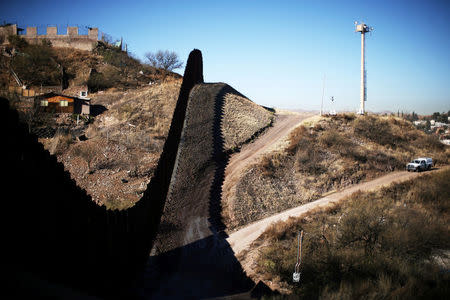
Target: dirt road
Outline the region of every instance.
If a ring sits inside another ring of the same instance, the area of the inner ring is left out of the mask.
[[[313,113],[305,112],[300,113],[277,111],[274,125],[255,141],[242,147],[241,151],[232,155],[225,170],[225,177],[222,188],[222,201],[228,209],[224,214],[229,214],[233,209],[234,204],[232,201],[234,193],[235,195],[236,184],[239,180],[239,177],[242,176],[242,171],[245,167],[254,163],[265,153],[275,149],[283,143],[283,141],[293,129],[297,127],[302,121],[314,115]]]
[[[227,240],[236,255],[249,247],[251,243],[257,239],[271,224],[280,221],[284,221],[291,217],[298,217],[318,207],[325,207],[333,202],[337,202],[359,190],[364,191],[368,191],[377,189],[383,186],[386,186],[394,182],[402,182],[417,176],[431,172],[417,173],[411,173],[404,171],[398,171],[386,175],[371,181],[358,184],[344,190],[337,192],[304,205],[299,206],[266,218],[255,222],[229,235]]]

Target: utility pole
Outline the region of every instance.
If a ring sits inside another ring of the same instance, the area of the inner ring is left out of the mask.
[[[324,115],[323,114],[323,101],[324,95],[325,85],[325,81],[326,75],[324,75],[323,79],[323,83],[322,98],[321,103],[320,116]]]

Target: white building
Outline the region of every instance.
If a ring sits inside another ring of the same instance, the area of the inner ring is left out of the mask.
[[[421,125],[425,125],[426,123],[426,121],[424,120],[417,120],[419,121],[415,121],[412,123],[416,126]]]

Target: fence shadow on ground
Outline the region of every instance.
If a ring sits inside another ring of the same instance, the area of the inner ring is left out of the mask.
[[[198,299],[227,296],[249,292],[255,285],[253,281],[247,277],[227,240],[221,215],[221,197],[225,171],[230,155],[224,148],[224,140],[222,132],[222,125],[225,94],[238,92],[226,84],[203,84],[193,89],[188,106],[185,127],[181,138],[184,142],[180,150],[177,168],[178,172],[174,181],[176,186],[171,188],[173,195],[181,195],[181,202],[180,197],[168,198],[168,206],[163,213],[163,233],[159,235],[159,244],[164,250],[157,249],[158,254],[149,258],[147,270],[141,284],[140,293],[143,298],[170,299]],[[173,245],[183,245],[176,247],[164,245],[165,240]],[[184,155],[191,158],[195,161],[184,161]],[[182,241],[194,240],[184,246]],[[188,209],[193,204],[196,210]],[[206,134],[201,137],[197,136],[203,133]],[[198,117],[193,121],[192,116]],[[186,170],[192,173],[185,174]],[[190,228],[194,221],[195,226]],[[193,235],[192,230],[197,231]]]

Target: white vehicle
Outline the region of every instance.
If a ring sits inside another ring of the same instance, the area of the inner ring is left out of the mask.
[[[408,172],[411,171],[415,171],[420,172],[425,170],[429,170],[432,168],[433,164],[432,158],[417,158],[415,159],[406,165],[406,169]]]

